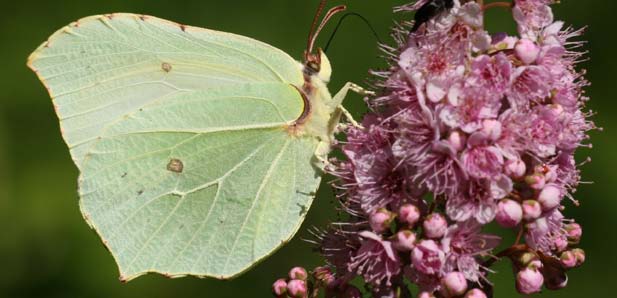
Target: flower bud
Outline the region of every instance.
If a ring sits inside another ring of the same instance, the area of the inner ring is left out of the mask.
[[[308,276],[308,274],[306,270],[304,268],[300,267],[295,267],[291,269],[289,273],[289,278],[293,280],[294,279],[302,280],[306,280]]]
[[[565,236],[563,237],[555,237],[553,240],[553,245],[555,249],[557,252],[561,252],[567,249],[569,245],[568,240]]]
[[[465,148],[466,144],[466,138],[465,134],[459,131],[454,131],[449,135],[448,140],[448,142],[451,147],[457,152],[461,151]]]
[[[428,215],[423,223],[423,227],[426,237],[435,239],[443,237],[445,235],[448,225],[446,220],[444,216],[438,213],[435,213]]]
[[[381,209],[376,212],[370,216],[369,221],[369,223],[373,231],[377,233],[382,233],[388,229],[392,220],[392,215],[388,210],[384,209]]]
[[[538,270],[529,268],[524,268],[523,270],[519,271],[516,277],[516,288],[519,293],[524,294],[531,294],[540,292],[542,288],[544,282],[544,278],[542,274]]]
[[[487,298],[487,296],[482,290],[475,288],[470,290],[465,294],[464,298]]]
[[[397,250],[406,252],[409,251],[413,250],[415,246],[416,238],[416,234],[409,230],[400,230],[395,236],[394,245]]]
[[[577,249],[573,249],[572,251],[576,257],[577,261],[577,266],[578,266],[582,265],[585,261],[585,257],[586,258],[584,250],[583,250],[579,248],[575,248]]]
[[[541,174],[536,173],[525,177],[525,181],[530,187],[534,189],[539,190],[543,189],[546,183],[545,177]]]
[[[464,294],[467,289],[468,284],[466,279],[464,275],[460,272],[450,272],[445,275],[441,280],[441,293],[446,297],[455,297]]]
[[[505,166],[505,173],[510,177],[515,179],[519,179],[523,177],[525,175],[526,171],[526,167],[525,163],[521,160],[519,159],[515,159],[517,160],[510,160],[506,161]]]
[[[342,298],[362,298],[362,294],[360,290],[356,287],[351,285],[348,285],[343,294]]]
[[[549,107],[553,117],[558,118],[562,116],[565,110],[563,106],[559,104],[555,103],[548,106]]]
[[[411,226],[412,226],[417,223],[420,218],[421,214],[419,209],[415,206],[411,204],[405,204],[400,207],[399,212],[399,220],[403,223],[405,223]]]
[[[287,288],[289,296],[295,298],[302,298],[306,297],[307,293],[307,289],[306,282],[302,280],[297,280],[295,279],[288,282]]]
[[[517,267],[517,268],[530,267],[536,267],[533,265],[537,265],[536,261],[540,261],[539,260],[538,256],[534,253],[530,252],[525,252],[516,256],[516,258],[512,260],[514,261],[515,259]],[[540,264],[541,266],[541,261]]]
[[[582,227],[578,224],[576,223],[572,223],[565,226],[565,228],[566,234],[569,240],[575,243],[579,243],[582,236]]]
[[[327,286],[329,286],[334,283],[336,279],[331,269],[327,267],[323,266],[324,267],[318,267],[313,270],[313,275],[316,280]]]
[[[560,262],[564,267],[569,269],[577,266],[577,259],[575,254],[571,251],[565,251],[561,254],[560,258]]]
[[[525,200],[527,201],[523,201],[522,205],[523,217],[526,221],[530,221],[534,220],[538,218],[542,215],[542,207],[538,201],[534,200]]]
[[[539,259],[533,259],[527,264],[527,268],[533,269],[536,270],[541,269],[543,266],[543,264],[541,260]]]
[[[497,120],[484,120],[482,123],[482,131],[487,137],[489,139],[493,141],[497,141],[501,136],[502,132],[502,123]]]
[[[287,291],[287,282],[284,280],[286,279],[279,279],[275,281],[272,287],[272,288],[274,295],[278,297],[281,296],[285,295]]]
[[[435,298],[435,295],[431,294],[433,293],[425,292],[421,292],[418,296],[418,298]]]
[[[515,54],[523,63],[528,65],[534,63],[537,59],[540,53],[540,49],[533,41],[526,39],[521,39],[516,43],[515,48]]]
[[[538,200],[542,207],[542,210],[546,211],[551,210],[559,206],[562,196],[560,188],[554,185],[546,185],[542,190],[538,196]]]
[[[497,223],[503,227],[508,228],[512,228],[516,226],[521,222],[523,215],[523,211],[521,206],[518,202],[508,199],[502,199],[498,204],[496,219]]]

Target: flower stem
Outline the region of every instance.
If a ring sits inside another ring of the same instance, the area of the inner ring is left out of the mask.
[[[519,245],[521,240],[524,233],[524,227],[525,226],[521,225],[514,245]]]
[[[482,265],[482,267],[488,268],[492,266],[495,263],[503,258],[511,255],[515,253],[520,251],[525,250],[528,248],[526,244],[516,244],[512,246],[505,249],[501,251],[493,258],[491,258],[485,261]]]

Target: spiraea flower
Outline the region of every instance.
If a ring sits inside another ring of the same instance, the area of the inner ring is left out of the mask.
[[[551,6],[554,0],[522,0],[484,5],[483,1],[464,0],[422,0],[394,9],[403,13],[426,10],[428,5],[441,11],[422,24],[404,23],[394,29],[395,46],[383,46],[391,65],[390,69],[375,71],[377,95],[366,99],[370,109],[359,127],[349,126],[339,148],[345,157],[332,160],[326,169],[337,178],[333,185],[345,215],[324,232],[317,233],[317,247],[328,263],[312,272],[314,282],[291,282],[299,279],[279,280],[274,286],[275,292],[290,296],[290,284],[304,292],[317,293],[321,287],[327,297],[361,297],[361,292],[349,282],[360,276],[372,297],[492,297],[491,265],[499,259],[511,259],[514,273],[513,283],[521,294],[537,293],[544,289],[561,289],[567,285],[567,271],[580,266],[585,260],[585,252],[577,247],[582,237],[582,226],[566,216],[569,207],[579,206],[573,195],[582,177],[574,154],[579,147],[588,147],[588,131],[596,129],[585,106],[588,100],[583,90],[588,84],[577,64],[583,54],[577,51],[584,43],[575,39],[583,33],[555,20]],[[516,35],[490,31],[484,24],[484,10],[500,6],[510,10],[518,31]],[[482,227],[494,221],[506,231],[515,230],[519,235],[515,243],[502,245],[500,236],[484,232]],[[408,283],[418,285],[419,293],[411,293]],[[501,252],[493,251],[500,245],[506,247]]]

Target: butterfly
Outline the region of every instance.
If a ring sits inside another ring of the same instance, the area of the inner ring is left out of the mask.
[[[411,31],[414,32],[418,30],[423,24],[429,21],[435,17],[453,8],[454,6],[454,0],[429,0],[418,9],[414,17],[414,23],[413,27]]]
[[[341,117],[348,114],[341,104],[349,90],[369,94],[353,83],[348,83],[332,97],[327,87],[332,71],[330,62],[321,50],[314,50],[315,39],[328,20],[346,7],[338,6],[328,11],[318,27],[317,21],[327,2],[322,0],[311,29],[303,62],[298,62],[281,50],[248,37],[183,25],[151,16],[121,13],[86,17],[59,30],[30,55],[28,64],[48,90],[59,118],[62,134],[80,174],[78,180],[81,212],[87,222],[99,235],[118,265],[122,282],[150,272],[160,273],[170,277],[194,276],[224,279],[232,278],[249,269],[292,238],[299,228],[315,196]]]

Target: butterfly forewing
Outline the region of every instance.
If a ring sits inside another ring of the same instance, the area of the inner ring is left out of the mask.
[[[103,16],[95,16],[82,19],[60,30],[30,56],[29,65],[35,70],[50,92],[60,119],[64,138],[71,150],[73,159],[79,168],[84,156],[97,138],[114,122],[145,105],[180,93],[206,89],[213,86],[230,85],[246,82],[283,82],[301,86],[303,79],[299,66],[289,55],[271,46],[249,38],[233,34],[181,25],[154,17],[129,14],[114,14]]]

